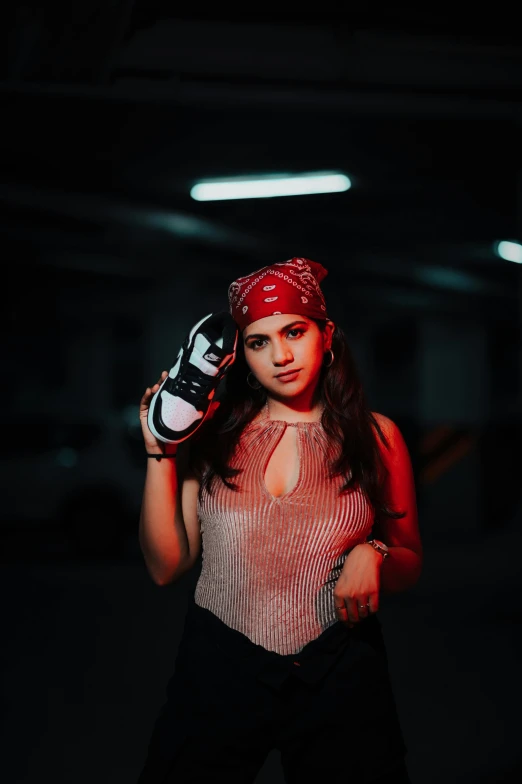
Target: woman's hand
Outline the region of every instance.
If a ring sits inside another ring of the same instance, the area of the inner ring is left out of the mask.
[[[378,611],[379,605],[380,573],[383,557],[370,544],[362,543],[354,547],[345,560],[342,571],[335,586],[333,593],[337,616],[339,620],[350,628],[359,621]],[[369,603],[370,607],[365,607]]]
[[[153,397],[160,387],[164,380],[168,374],[168,370],[163,370],[159,379],[152,387],[146,389],[140,401],[139,414],[146,452],[150,454],[162,453],[167,454],[175,454],[179,444],[170,444],[159,441],[150,430],[148,426],[148,411]],[[221,403],[217,401],[213,401],[210,405],[210,410],[208,414],[208,420],[212,417]]]
[[[149,407],[153,397],[168,374],[168,370],[164,370],[161,374],[160,379],[151,387],[146,389],[140,401],[139,413],[142,432],[145,444],[145,450],[150,454],[173,453],[177,450],[177,445],[169,445],[158,440],[149,429],[147,420]]]

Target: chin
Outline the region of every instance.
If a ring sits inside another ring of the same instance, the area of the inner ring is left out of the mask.
[[[306,389],[306,385],[302,383],[298,385],[300,386],[287,384],[281,385],[282,389],[276,390],[279,395],[283,397],[291,398],[296,397],[302,394]]]

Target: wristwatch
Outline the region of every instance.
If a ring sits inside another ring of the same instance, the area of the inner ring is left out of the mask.
[[[383,562],[389,555],[389,549],[387,545],[383,542],[377,539],[369,539],[365,543],[371,544],[374,549],[378,551],[383,557]]]

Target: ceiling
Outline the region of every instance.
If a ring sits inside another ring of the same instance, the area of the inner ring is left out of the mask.
[[[420,307],[488,308],[500,318],[514,306],[520,289],[520,267],[495,258],[491,243],[502,238],[521,238],[521,163],[522,49],[518,26],[502,13],[459,18],[430,10],[339,14],[327,2],[313,19],[294,19],[282,3],[263,5],[264,13],[225,15],[174,10],[169,2],[90,2],[42,8],[35,2],[18,6],[11,30],[9,64],[1,82],[6,134],[1,159],[2,231],[34,263],[65,271],[131,281],[154,281],[173,275],[180,263],[212,283],[297,254],[316,259],[351,283],[360,296]],[[340,194],[198,204],[188,194],[197,178],[333,169],[343,171],[352,178],[353,188]]]

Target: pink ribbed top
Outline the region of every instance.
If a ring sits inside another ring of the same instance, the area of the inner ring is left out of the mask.
[[[344,479],[339,476],[332,480],[327,475],[327,465],[333,453],[321,422],[288,422],[269,419],[265,410],[244,429],[230,464],[244,471],[231,479],[241,487],[239,491],[230,490],[217,476],[212,481],[212,495],[204,491],[198,509],[202,538],[202,569],[194,594],[195,603],[208,609],[230,627],[244,634],[254,643],[284,655],[296,653],[336,621],[333,590],[348,551],[358,543],[364,542],[373,525],[373,510],[359,488],[348,494],[338,495]],[[281,497],[272,496],[265,485],[264,476],[270,457],[288,425],[296,427],[299,458],[299,477],[293,488]],[[325,581],[333,577],[333,581],[326,586]]]

